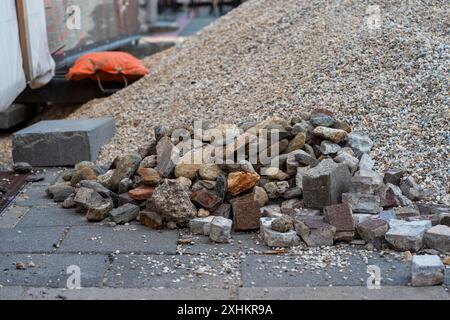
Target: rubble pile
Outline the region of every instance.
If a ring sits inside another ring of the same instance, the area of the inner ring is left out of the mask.
[[[179,128],[156,127],[154,139],[136,153],[120,155],[107,167],[84,161],[63,174],[64,183],[58,183],[48,188],[48,194],[66,208],[76,208],[85,215],[89,221],[97,222],[109,219],[111,224],[125,224],[137,221],[152,229],[165,229],[190,228],[191,234],[208,236],[214,243],[229,243],[233,232],[259,231],[261,239],[270,247],[293,247],[303,243],[310,247],[331,246],[337,242],[364,243],[379,249],[390,248],[400,251],[420,252],[425,247],[441,253],[450,252],[450,208],[443,205],[426,204],[427,191],[419,185],[411,175],[399,168],[392,168],[378,173],[370,154],[374,144],[367,134],[353,131],[347,123],[326,109],[318,109],[309,114],[288,120],[278,117],[269,118],[261,122],[243,122],[238,125],[224,124],[217,126],[206,123],[197,123]]]

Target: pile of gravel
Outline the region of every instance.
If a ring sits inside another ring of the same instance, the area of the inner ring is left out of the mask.
[[[337,116],[348,120],[355,129],[369,133],[376,144],[372,154],[380,171],[388,167],[400,167],[409,171],[428,188],[435,188],[435,201],[447,201],[449,191],[450,117],[448,98],[448,71],[450,56],[448,15],[450,10],[447,1],[402,1],[380,0],[375,7],[357,1],[285,0],[251,0],[168,53],[152,71],[151,75],[107,99],[76,111],[71,117],[115,116],[119,130],[113,141],[102,150],[101,161],[111,160],[121,154],[134,151],[152,139],[155,125],[181,126],[196,120],[208,120],[214,123],[237,123],[247,120],[261,120],[273,115],[289,118],[319,108],[331,109]]]

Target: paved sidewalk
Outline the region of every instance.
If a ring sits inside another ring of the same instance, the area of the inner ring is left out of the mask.
[[[233,244],[221,245],[211,244],[206,237],[195,237],[193,245],[177,245],[178,239],[190,236],[188,230],[170,231],[153,231],[136,223],[126,226],[111,227],[107,222],[94,224],[86,222],[83,216],[72,210],[63,209],[45,196],[46,187],[59,179],[59,170],[47,170],[45,181],[27,185],[11,206],[0,215],[0,299],[195,299],[389,299],[450,299],[447,287],[413,288],[409,286],[410,278],[409,263],[388,254],[374,252],[366,258],[357,246],[343,246],[344,256],[348,267],[342,269],[332,262],[325,266],[313,267],[307,251],[294,251],[290,254],[276,255],[268,254],[268,248],[261,244],[257,234],[233,234]],[[382,290],[367,290],[367,265],[378,265],[382,271]],[[81,290],[67,290],[68,270],[69,266],[78,266],[81,272]],[[16,265],[20,261],[26,266],[26,270],[17,270]],[[450,285],[450,273],[447,268],[446,285]]]

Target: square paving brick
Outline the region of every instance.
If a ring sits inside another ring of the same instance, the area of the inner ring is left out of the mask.
[[[301,256],[274,256],[248,255],[242,263],[242,279],[244,287],[303,287],[348,286],[366,286],[369,275],[367,272],[367,265],[375,265],[381,267],[381,285],[390,286],[402,286],[407,285],[410,281],[410,263],[402,262],[395,260],[389,260],[384,257],[375,257],[369,260],[366,265],[361,257],[354,255],[348,257],[348,265],[342,268],[320,265],[313,269],[314,262],[306,261]]]
[[[206,288],[215,288],[228,289],[229,286],[235,283],[239,262],[233,259],[220,256],[210,256],[186,255],[178,256],[144,255],[121,255],[116,257],[107,276],[107,287],[136,288],[189,288],[193,289]]]
[[[269,250],[260,239],[258,233],[232,233],[232,242],[228,244],[220,244],[211,242],[208,236],[195,236],[193,245],[185,245],[181,246],[184,253],[191,254],[209,254],[213,255],[219,253],[239,253],[252,254],[262,253]],[[190,238],[187,234],[184,238]]]
[[[70,275],[66,272],[70,266],[79,266],[81,273],[81,287],[101,287],[104,275],[109,267],[109,258],[105,255],[72,255],[50,254],[46,255],[10,254],[0,254],[0,284],[4,286],[30,286],[39,287],[66,288],[67,284],[67,280]],[[17,270],[15,266],[17,262],[21,262],[27,265],[31,260],[35,264],[35,268],[28,268],[24,270]]]
[[[25,214],[31,209],[28,207],[11,206],[0,215],[0,229],[5,229],[3,228],[9,229],[14,228]]]
[[[133,225],[129,226],[120,226],[116,227],[100,226],[72,227],[62,243],[59,252],[107,253],[114,253],[118,250],[124,253],[172,254],[176,253],[177,242],[178,236],[177,231],[157,231],[138,225]]]
[[[0,229],[0,253],[7,253],[11,252],[20,253],[51,253],[54,249],[54,245],[58,243],[62,238],[65,231],[65,227],[24,227],[26,228],[4,229]]]
[[[28,227],[59,226],[79,226],[88,225],[89,223],[86,218],[86,215],[78,213],[73,209],[65,209],[57,205],[51,205],[53,206],[31,208],[26,215],[25,215],[17,226],[18,227]]]
[[[48,197],[46,193],[46,187],[42,186],[36,186],[30,185],[23,190],[16,198],[13,203],[18,206],[26,207],[43,206],[47,205],[54,204],[53,200]]]

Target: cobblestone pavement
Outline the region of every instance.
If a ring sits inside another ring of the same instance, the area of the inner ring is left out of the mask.
[[[195,237],[191,245],[178,245],[178,239],[190,237],[188,230],[170,231],[154,231],[137,224],[112,227],[107,223],[88,224],[83,216],[72,210],[63,209],[45,196],[46,187],[59,179],[59,170],[46,170],[46,179],[42,182],[27,185],[7,210],[0,215],[0,299],[235,299],[449,299],[448,287],[416,288],[409,287],[410,277],[409,264],[382,253],[375,253],[368,259],[359,254],[357,247],[347,246],[342,249],[346,254],[347,268],[316,266],[298,250],[288,254],[273,255],[259,240],[257,234],[233,234],[233,243],[226,245],[211,244],[206,237]],[[368,277],[367,265],[376,265],[381,268],[382,274],[381,290],[369,290],[366,285]],[[71,266],[77,266],[80,271],[82,289],[72,290],[67,289],[68,280],[73,279],[69,271]],[[446,285],[450,286],[450,269],[446,270]],[[21,262],[26,268],[21,271],[15,266]]]

